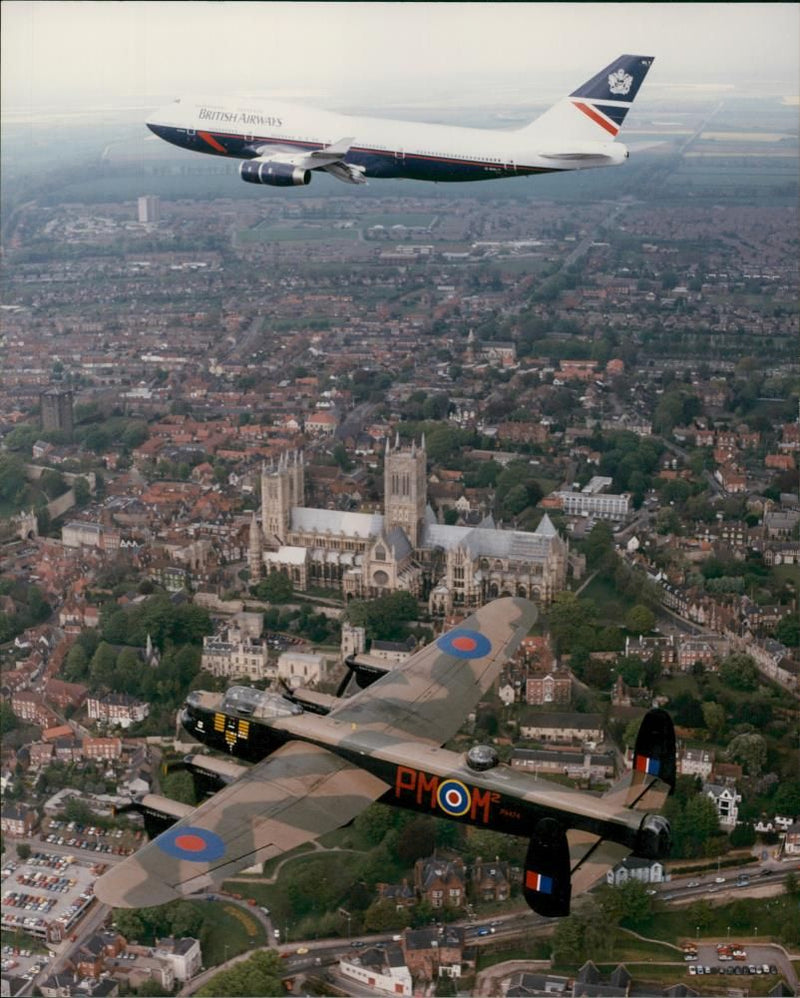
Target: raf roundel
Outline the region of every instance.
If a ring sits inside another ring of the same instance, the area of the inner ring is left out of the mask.
[[[462,816],[469,810],[471,803],[471,797],[468,789],[462,782],[452,779],[442,781],[437,790],[437,801],[440,807],[446,814],[456,817]]]
[[[219,859],[225,855],[225,844],[221,837],[207,829],[189,826],[183,826],[168,830],[155,840],[162,851],[175,858],[197,862],[209,862]]]
[[[464,628],[458,628],[442,636],[437,642],[437,647],[447,654],[464,659],[473,659],[485,657],[491,650],[491,643],[486,636],[478,632]]]

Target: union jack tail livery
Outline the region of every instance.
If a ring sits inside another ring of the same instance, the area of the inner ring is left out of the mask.
[[[617,137],[627,114],[654,60],[651,56],[622,55],[589,80],[543,114],[525,129],[529,134],[566,141],[591,142],[608,141]]]

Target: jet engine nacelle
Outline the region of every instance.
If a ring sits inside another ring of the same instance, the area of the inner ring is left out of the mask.
[[[250,183],[275,186],[295,186],[308,185],[311,180],[311,171],[289,164],[277,161],[256,159],[243,161],[239,169],[240,177],[245,181]]]

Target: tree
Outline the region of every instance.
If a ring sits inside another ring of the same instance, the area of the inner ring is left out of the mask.
[[[639,926],[647,919],[651,911],[651,900],[648,895],[644,884],[637,880],[630,879],[616,889],[620,896],[621,918],[631,926]]]
[[[12,709],[10,702],[3,699],[0,703],[0,734],[3,738],[18,726],[19,721]]]
[[[293,588],[291,580],[285,571],[270,572],[265,579],[259,582],[254,588],[255,596],[273,603],[284,603],[290,600],[293,594]]]
[[[695,926],[703,932],[712,925],[714,920],[714,914],[711,904],[705,900],[699,900],[691,903],[688,908],[687,913],[687,926]]]
[[[164,998],[166,990],[164,986],[155,979],[151,978],[143,980],[136,988],[135,994],[141,998]]]
[[[394,640],[402,638],[407,632],[405,624],[418,619],[418,607],[416,599],[409,592],[399,591],[371,600],[353,600],[347,610],[347,620],[355,626],[364,626],[369,637],[381,640]]]
[[[756,841],[756,833],[753,824],[748,822],[743,822],[732,829],[729,836],[730,845],[734,848],[748,848],[753,846]]]
[[[389,899],[380,898],[372,903],[367,909],[364,916],[364,927],[366,931],[379,932],[384,932],[398,928],[402,928],[408,925],[410,920],[405,910],[398,911],[395,902]]]
[[[209,998],[238,998],[244,996],[282,995],[284,991],[282,984],[285,969],[277,952],[258,951],[247,960],[217,974],[196,993]]]
[[[21,861],[25,861],[29,859],[31,854],[31,845],[25,842],[18,842],[16,845],[16,852]]]
[[[165,796],[174,800],[194,806],[197,802],[193,780],[190,774],[185,771],[176,771],[168,774],[161,782],[162,791]]]
[[[800,815],[800,779],[785,780],[780,783],[774,795],[773,802],[776,814],[784,816],[793,816]]]
[[[614,554],[613,532],[609,523],[600,519],[593,527],[586,540],[584,547],[589,568],[594,569],[601,565],[605,559]]]
[[[558,653],[568,652],[577,644],[586,644],[585,640],[579,642],[578,637],[584,628],[593,626],[596,615],[596,606],[593,601],[580,599],[571,591],[565,590],[556,594],[548,613],[548,621],[551,635],[555,643]]]
[[[758,684],[758,670],[754,659],[749,654],[737,652],[727,656],[720,665],[719,674],[721,681],[735,689],[747,691],[754,690]]]
[[[800,645],[800,620],[798,620],[796,613],[790,613],[782,618],[777,625],[775,629],[775,638],[787,647],[796,648]]]
[[[714,740],[718,740],[724,732],[727,721],[725,710],[721,705],[713,701],[707,701],[702,704],[703,719],[708,730]]]
[[[748,775],[757,776],[761,773],[767,757],[767,746],[763,736],[755,732],[747,732],[736,735],[729,743],[725,753],[727,759],[741,763]]]
[[[432,818],[424,815],[416,816],[400,830],[396,848],[397,857],[404,863],[411,864],[417,860],[431,855],[435,847],[435,825]]]
[[[75,497],[76,505],[80,507],[84,506],[90,501],[91,495],[90,487],[88,481],[82,475],[74,479],[72,487]]]
[[[655,617],[652,611],[645,606],[638,604],[630,609],[626,616],[625,623],[626,628],[633,633],[638,634],[642,634],[650,632],[653,628],[655,624]]]
[[[112,687],[115,673],[117,654],[113,647],[106,642],[102,642],[98,647],[91,660],[89,668],[89,674],[92,685],[96,687]]]
[[[68,487],[63,475],[59,472],[51,469],[47,469],[42,474],[39,480],[39,485],[49,499],[53,499],[67,491]]]

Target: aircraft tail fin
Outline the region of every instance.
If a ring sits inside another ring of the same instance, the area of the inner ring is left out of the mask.
[[[537,913],[547,917],[559,917],[569,914],[571,894],[571,864],[569,846],[565,828],[553,818],[543,818],[537,824],[531,836],[526,857],[523,884],[523,892],[526,902]]]
[[[613,787],[603,795],[604,799],[618,806],[639,811],[658,811],[674,789],[676,780],[676,746],[673,722],[668,713],[661,708],[649,710],[643,719],[636,740],[633,757],[633,768]]]
[[[622,55],[520,131],[533,136],[592,142],[609,141],[617,136],[637,94],[653,62],[653,57],[637,55]]]

